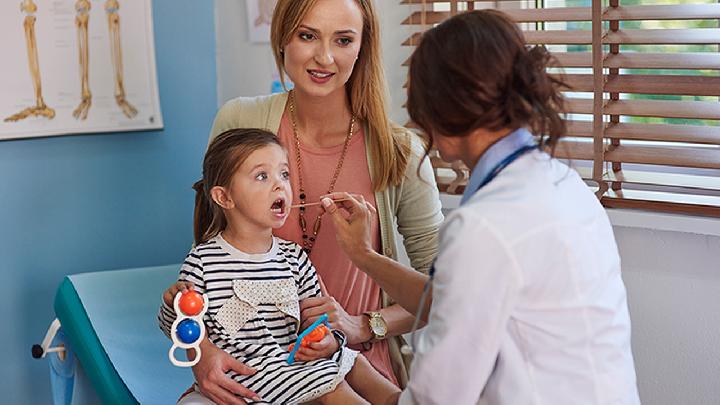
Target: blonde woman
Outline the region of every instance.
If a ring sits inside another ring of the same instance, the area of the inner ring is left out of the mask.
[[[272,49],[281,74],[290,78],[296,86],[291,93],[231,100],[218,111],[210,138],[232,128],[265,128],[276,134],[288,151],[294,204],[318,202],[323,195],[337,190],[360,195],[378,210],[371,223],[372,249],[393,259],[397,259],[395,223],[414,268],[426,272],[437,252],[437,231],[443,218],[432,171],[427,160],[420,164],[424,151],[422,143],[408,131],[389,122],[385,97],[386,89],[381,63],[380,36],[376,11],[371,0],[279,0],[273,16],[271,32]],[[338,246],[332,222],[317,204],[292,211],[284,226],[274,232],[277,237],[296,242],[305,248],[328,292],[328,296],[306,299],[301,304],[302,330],[325,312],[329,315],[331,327],[344,332],[350,347],[358,349],[382,375],[401,388],[407,379],[406,359],[400,353],[399,335],[411,329],[413,317],[402,308],[391,303],[375,282],[356,267]],[[193,369],[199,387],[206,396],[217,403],[243,404],[242,398],[253,398],[254,394],[229,376],[255,372],[205,340],[202,359]]]

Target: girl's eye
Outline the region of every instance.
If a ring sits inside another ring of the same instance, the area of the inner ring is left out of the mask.
[[[352,43],[354,41],[350,38],[344,37],[342,38],[340,38],[336,41],[342,46],[346,46]]]
[[[261,181],[266,180],[268,177],[266,173],[264,172],[260,172],[262,173],[258,173],[255,178],[256,180]]]
[[[300,39],[307,41],[314,39],[314,35],[310,33],[304,32],[300,32],[299,35]]]
[[[288,180],[290,177],[290,173],[287,171],[283,171],[282,173],[282,177],[284,180]]]

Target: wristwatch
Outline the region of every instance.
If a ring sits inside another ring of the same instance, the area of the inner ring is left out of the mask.
[[[382,340],[386,338],[387,332],[387,325],[385,321],[380,312],[365,312],[364,315],[368,316],[370,330],[373,336],[368,342],[363,343],[363,348],[367,351],[370,347],[372,342]]]

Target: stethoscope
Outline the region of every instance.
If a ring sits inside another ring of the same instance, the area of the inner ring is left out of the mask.
[[[425,282],[419,302],[418,310],[416,312],[410,334],[411,338],[410,346],[404,344],[401,348],[402,353],[408,355],[414,353],[417,346],[417,331],[420,322],[421,314],[425,306],[426,301],[433,282],[436,269],[434,260],[429,271],[429,279]],[[493,180],[499,173],[516,160],[525,154],[533,150],[539,148],[537,144],[523,146],[517,149],[506,157],[493,168],[487,176],[470,194],[473,195]]]

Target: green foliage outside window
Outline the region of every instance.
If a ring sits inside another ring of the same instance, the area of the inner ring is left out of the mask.
[[[720,24],[717,20],[663,20],[659,21],[620,21],[620,29],[625,30],[650,29],[682,29],[705,28],[718,28]],[[712,44],[705,45],[620,45],[620,53],[631,52],[676,53],[691,52],[697,53],[704,52],[719,52],[720,45]],[[720,76],[720,71],[716,70],[653,69],[622,69],[621,74],[704,76]],[[627,117],[627,122],[648,123],[687,124],[720,126],[720,120],[706,120],[648,117]],[[699,101],[720,101],[719,97],[705,96],[657,95],[649,94],[626,94],[623,98],[636,99]],[[716,0],[653,0],[652,2],[639,0],[621,0],[619,5],[624,6],[673,4],[714,4]],[[544,7],[587,7],[592,6],[590,0],[566,0],[562,1],[547,1]],[[567,30],[591,30],[592,25],[590,21],[567,22]],[[592,48],[590,45],[567,45],[567,52],[591,52]],[[545,25],[545,29],[553,29],[556,22]],[[609,23],[605,22],[605,30]],[[607,45],[605,51],[610,51]]]

